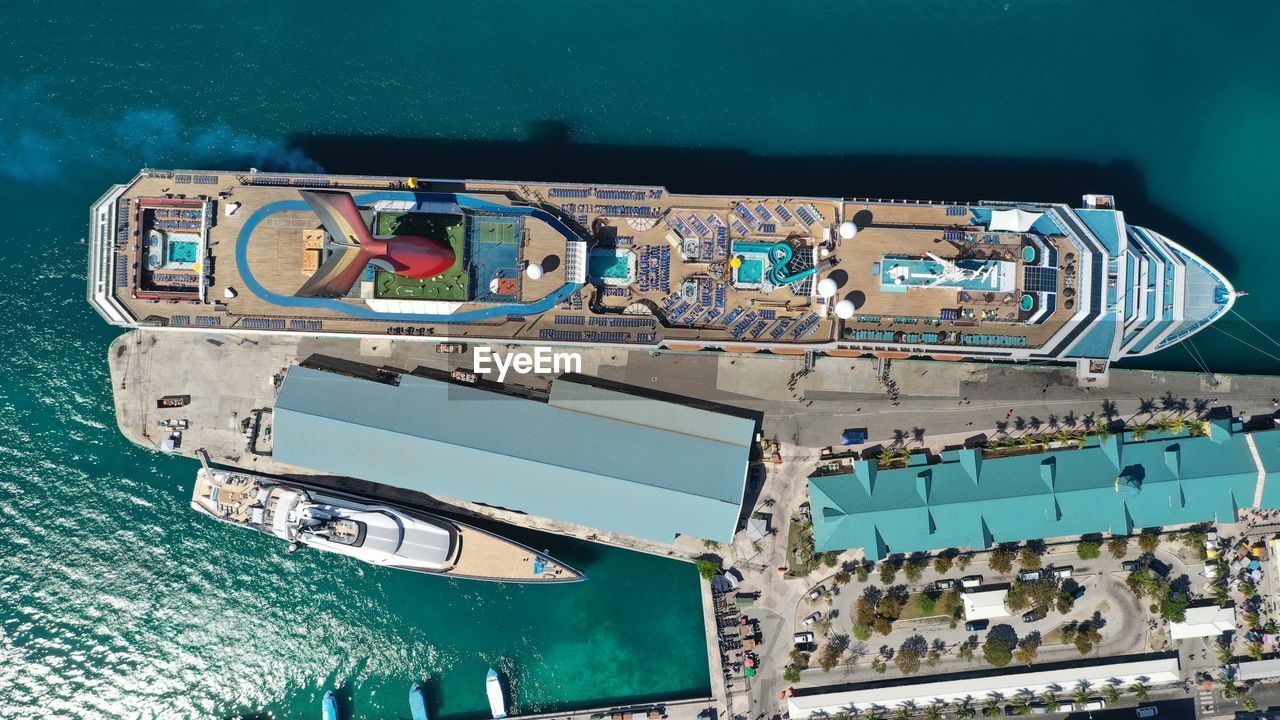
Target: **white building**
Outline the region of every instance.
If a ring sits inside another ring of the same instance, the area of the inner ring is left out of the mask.
[[[1002,589],[965,593],[962,597],[966,621],[998,618],[1013,615],[1007,604],[1008,589]]]
[[[1216,636],[1235,629],[1236,615],[1234,607],[1222,608],[1215,605],[1187,609],[1185,620],[1181,622],[1174,622],[1170,624],[1171,637],[1175,640]]]
[[[991,696],[1010,698],[1026,694],[1039,695],[1047,691],[1068,693],[1081,683],[1098,690],[1109,683],[1123,688],[1139,681],[1152,686],[1182,682],[1177,653],[1137,656],[1135,660],[1067,667],[1052,670],[1030,671],[1008,668],[993,671],[948,676],[947,680],[904,684],[894,683],[866,683],[847,690],[825,690],[821,688],[801,688],[787,701],[791,720],[867,710],[872,707],[893,708],[909,702],[924,706],[933,702],[949,703],[967,698],[976,704]]]

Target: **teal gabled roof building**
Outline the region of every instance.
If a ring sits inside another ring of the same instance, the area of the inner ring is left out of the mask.
[[[1148,439],[1136,442],[1129,433],[1114,435],[1102,442],[1090,435],[1086,447],[985,459],[979,449],[946,450],[936,464],[916,455],[909,467],[881,470],[873,460],[854,461],[852,472],[810,477],[809,490],[816,550],[824,552],[862,547],[870,560],[896,553],[928,552],[951,548],[985,548],[999,543],[1096,533],[1128,534],[1136,529],[1210,521],[1232,522],[1245,507],[1280,507],[1280,432],[1243,433],[1239,422],[1225,419],[1212,422],[1207,436],[1149,434]]]
[[[682,534],[723,542],[731,541],[739,520],[756,423],[753,419],[640,396],[563,379],[555,381],[547,403],[409,374],[400,376],[396,385],[296,365],[288,371],[274,408],[274,460],[445,498],[474,502],[607,531],[669,543]]]

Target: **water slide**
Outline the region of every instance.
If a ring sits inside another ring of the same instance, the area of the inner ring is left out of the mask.
[[[825,260],[810,268],[793,273],[789,270],[788,266],[794,255],[794,250],[789,243],[776,243],[770,248],[769,253],[772,264],[769,274],[770,282],[774,285],[780,287],[789,285],[802,280],[831,267],[833,263],[829,260]]]

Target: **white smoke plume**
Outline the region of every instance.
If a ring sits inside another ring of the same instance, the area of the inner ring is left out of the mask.
[[[47,184],[87,166],[115,171],[136,169],[143,166],[224,169],[258,168],[264,171],[323,172],[323,168],[301,151],[277,140],[260,137],[220,122],[203,126],[186,123],[173,111],[162,108],[145,108],[85,117],[49,101],[36,86],[12,92],[0,87],[0,178],[23,183]]]

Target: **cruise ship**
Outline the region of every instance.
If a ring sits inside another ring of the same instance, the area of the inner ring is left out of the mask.
[[[1187,249],[1153,230],[1130,224],[1109,195],[1085,195],[1080,208],[1044,202],[946,202],[777,196],[688,195],[650,186],[145,169],[128,183],[114,186],[92,207],[88,300],[108,322],[121,326],[209,332],[345,335],[738,352],[1077,363],[1083,372],[1105,372],[1110,362],[1166,349],[1204,329],[1231,308],[1238,294],[1224,276]]]
[[[551,584],[580,581],[585,577],[574,569],[528,547],[455,520],[339,492],[243,472],[204,467],[198,470],[191,503],[194,510],[226,523],[271,535],[289,542],[290,551],[306,547],[350,557],[377,566],[468,579],[518,583]]]

